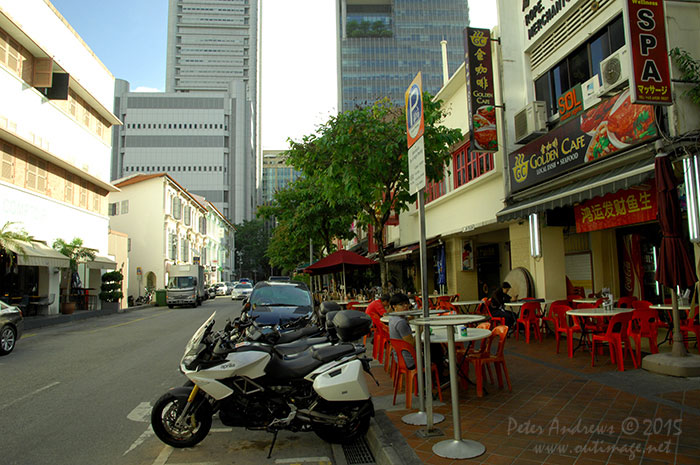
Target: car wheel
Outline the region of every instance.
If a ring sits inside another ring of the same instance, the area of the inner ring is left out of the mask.
[[[10,353],[14,348],[16,344],[17,337],[17,333],[15,328],[9,325],[4,325],[0,330],[0,355],[6,355]]]

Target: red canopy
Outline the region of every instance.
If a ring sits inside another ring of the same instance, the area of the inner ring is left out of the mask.
[[[361,267],[365,267],[377,264],[377,262],[353,252],[344,249],[333,253],[305,268],[304,271],[310,274],[326,274],[336,272],[341,272],[345,268],[349,269]]]

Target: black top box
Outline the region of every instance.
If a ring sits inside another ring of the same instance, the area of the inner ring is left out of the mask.
[[[345,342],[349,342],[357,340],[368,334],[369,334],[372,324],[371,318],[363,312],[352,310],[344,310],[338,312],[332,320],[334,326],[337,334],[341,341]]]

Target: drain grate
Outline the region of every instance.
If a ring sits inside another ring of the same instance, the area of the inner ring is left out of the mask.
[[[344,445],[342,447],[348,465],[368,465],[375,464],[375,460],[370,449],[366,439],[363,437],[353,443]]]

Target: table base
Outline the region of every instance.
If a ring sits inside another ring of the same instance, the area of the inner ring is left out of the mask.
[[[444,433],[438,428],[434,428],[432,429],[422,429],[417,431],[416,434],[419,437],[424,439],[427,438],[435,437],[444,436]]]
[[[418,426],[423,426],[427,425],[427,412],[419,411],[414,413],[408,414],[402,417],[402,421],[407,424]],[[433,413],[433,425],[444,421],[445,417],[441,414]]]
[[[461,440],[452,439],[443,441],[442,441],[434,445],[432,449],[435,454],[443,458],[458,459],[467,459],[479,456],[485,453],[486,449],[484,445],[476,441],[463,439]]]

